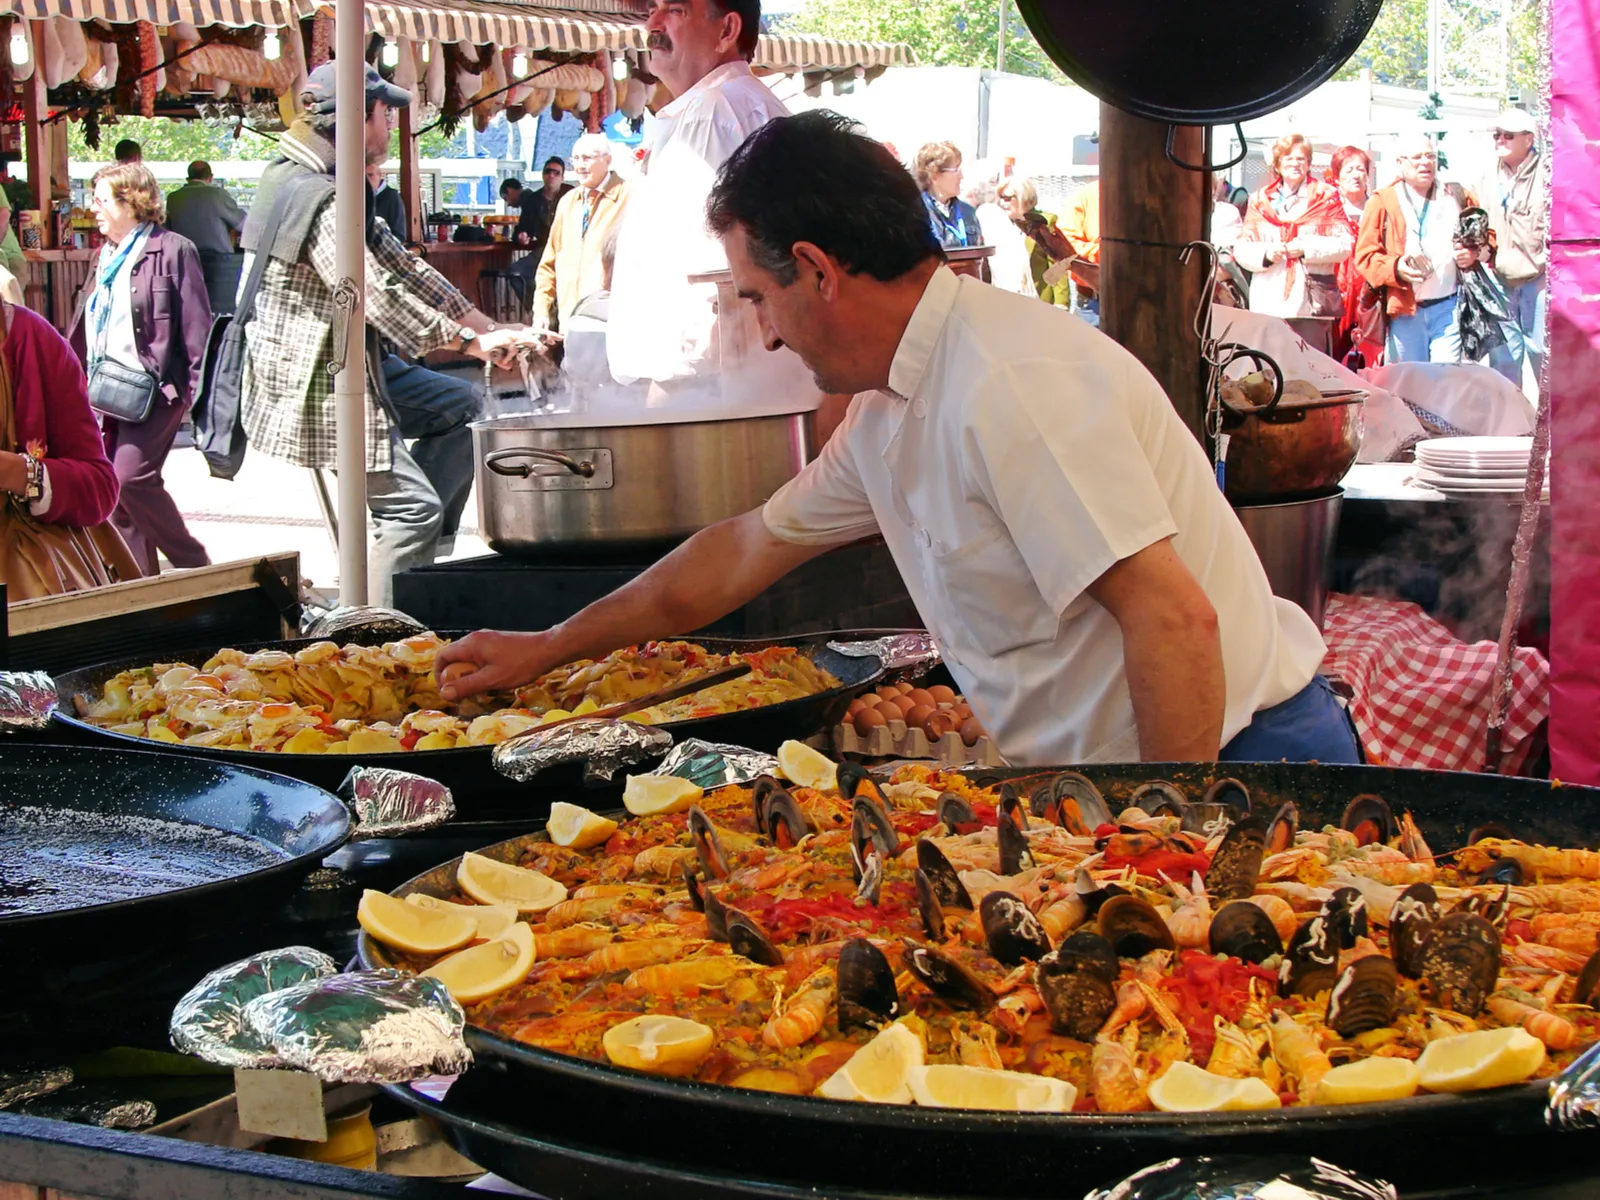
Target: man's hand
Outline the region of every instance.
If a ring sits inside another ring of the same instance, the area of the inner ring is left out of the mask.
[[[530,330],[505,328],[480,334],[461,348],[464,352],[475,357],[501,365],[507,363],[518,348],[524,346],[538,347],[538,337]]]
[[[1302,259],[1305,252],[1303,247],[1297,240],[1293,240],[1283,246],[1283,251],[1286,257],[1291,260]]]
[[[1456,246],[1454,253],[1454,260],[1457,268],[1464,271],[1469,270],[1476,266],[1479,260],[1478,252],[1467,246]]]
[[[1398,279],[1407,284],[1415,286],[1423,282],[1428,277],[1410,265],[1409,260],[1403,258],[1397,261],[1395,268],[1395,273]]]
[[[22,454],[7,452],[0,452],[0,492],[20,496],[25,494],[27,489],[27,471],[25,459]]]
[[[488,691],[504,691],[531,680],[562,663],[562,658],[549,631],[535,632],[505,632],[481,630],[443,647],[437,653],[434,671],[445,699],[454,700]]]

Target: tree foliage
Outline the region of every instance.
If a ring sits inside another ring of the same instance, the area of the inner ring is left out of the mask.
[[[1335,76],[1339,79],[1356,79],[1362,69],[1371,69],[1377,82],[1411,88],[1424,88],[1427,82],[1428,0],[1385,0],[1373,27],[1357,52]],[[1508,46],[1507,91],[1518,95],[1524,106],[1533,106],[1540,91],[1541,35],[1541,0],[1503,0],[1507,5]]]
[[[209,161],[238,160],[266,160],[276,156],[276,141],[247,129],[239,131],[233,123],[205,119],[179,120],[163,117],[121,117],[115,123],[101,124],[99,149],[89,148],[82,122],[71,121],[69,132],[69,157],[75,161],[111,160],[113,146],[121,139],[130,138],[141,143],[144,157],[149,160],[186,162],[201,158]]]
[[[887,3],[882,0],[808,0],[804,7],[784,23],[785,30],[852,40],[903,42],[911,46],[922,65],[995,67],[998,49],[1000,4],[1007,4],[1006,71],[1064,82],[1066,78],[1050,62],[1029,31],[1012,0],[917,0],[913,3]]]

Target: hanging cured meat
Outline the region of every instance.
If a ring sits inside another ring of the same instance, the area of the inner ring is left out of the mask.
[[[596,56],[596,67],[602,75],[602,85],[593,95],[593,101],[586,115],[588,132],[598,133],[602,131],[602,123],[615,111],[616,97],[614,89],[610,86],[611,76],[611,55],[605,51],[599,51]]]
[[[284,93],[294,81],[298,64],[283,56],[276,60],[267,60],[259,50],[251,50],[241,46],[213,44],[202,47],[189,57],[197,71],[242,87],[270,89],[276,95]]]
[[[309,68],[313,70],[327,62],[333,57],[332,47],[334,32],[334,23],[331,17],[318,16],[313,18],[311,50],[308,61]]]

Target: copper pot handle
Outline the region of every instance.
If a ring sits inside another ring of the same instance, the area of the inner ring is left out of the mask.
[[[485,456],[484,463],[489,469],[502,476],[528,478],[533,473],[529,465],[502,466],[505,460],[515,458],[532,458],[561,465],[574,475],[590,479],[595,473],[595,464],[591,461],[579,461],[559,452],[533,447],[514,447],[492,452]]]
[[[1272,413],[1283,397],[1284,379],[1282,370],[1275,360],[1265,353],[1236,343],[1226,343],[1218,347],[1219,352],[1228,352],[1217,366],[1218,398],[1221,404],[1240,417],[1252,415],[1264,417]],[[1239,408],[1229,402],[1222,393],[1222,385],[1227,367],[1244,358],[1251,359],[1258,368],[1270,368],[1274,384],[1273,396],[1264,406]]]

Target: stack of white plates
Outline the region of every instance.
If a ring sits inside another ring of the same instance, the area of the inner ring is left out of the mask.
[[[1416,444],[1414,476],[1417,482],[1440,492],[1455,493],[1519,494],[1523,492],[1530,459],[1532,437],[1476,437],[1433,438]]]

